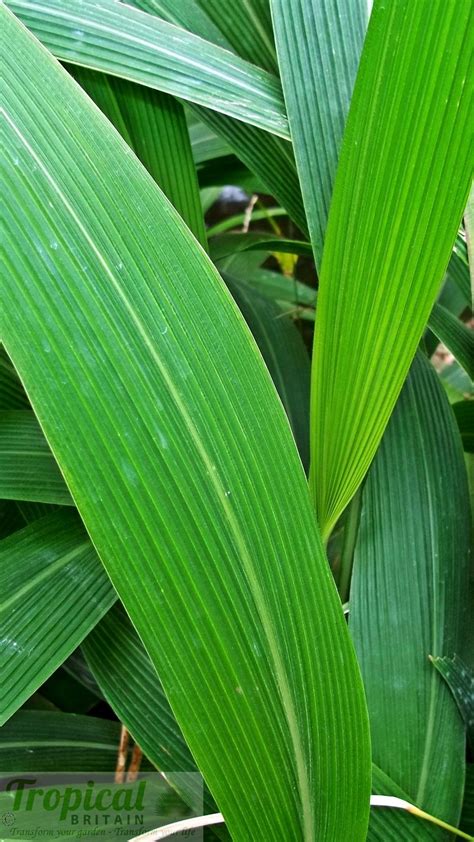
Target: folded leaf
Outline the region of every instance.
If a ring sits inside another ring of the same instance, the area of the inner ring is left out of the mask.
[[[0,13],[10,44],[6,64],[8,166],[5,171],[6,239],[5,317],[1,331],[92,540],[158,672],[176,718],[232,833],[238,838],[310,838],[322,832],[350,834],[354,842],[365,837],[368,809],[370,762],[363,693],[353,651],[311,509],[305,478],[283,409],[249,331],[214,267],[155,183],[106,120],[59,65],[2,7]],[[44,92],[38,108],[37,86]]]
[[[448,349],[462,366],[473,381],[474,377],[474,334],[472,330],[448,310],[440,304],[435,304],[429,319],[429,323],[430,327],[439,339]]]
[[[320,282],[315,334],[311,412],[311,485],[323,534],[327,536],[364,477],[377,448],[411,363],[445,272],[467,198],[471,179],[469,75],[470,49],[468,36],[472,6],[405,0],[391,3],[375,0],[345,131],[329,217]]]

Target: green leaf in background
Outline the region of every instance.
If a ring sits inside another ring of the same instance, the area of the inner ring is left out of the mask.
[[[440,835],[439,828],[404,811],[396,809],[373,807],[370,812],[370,820],[367,838],[367,842],[420,842],[438,842],[442,839],[447,841],[448,837]],[[372,768],[372,794],[393,796],[409,802],[413,801],[393,780],[373,763]]]
[[[283,409],[250,333],[217,272],[165,197],[115,131],[68,75],[3,7],[0,11],[10,47],[6,60],[7,164],[5,171],[6,258],[4,340],[99,554],[157,670],[177,720],[229,828],[236,837],[310,839],[323,833],[349,835],[354,842],[365,839],[370,781],[370,762],[365,703],[356,661],[314,520],[304,475]],[[15,244],[23,231],[31,232],[19,251]],[[38,107],[38,85],[44,94]]]
[[[81,68],[73,68],[73,76],[113,124],[131,147],[203,246],[208,247],[196,173],[183,106],[172,96],[120,79],[110,77]]]
[[[470,187],[471,166],[468,70],[471,53],[468,35],[472,10],[471,4],[452,5],[424,0],[387,3],[375,0],[347,122],[330,211],[320,280],[315,335],[311,407],[311,485],[323,534],[327,536],[364,477],[377,448],[411,363],[446,269]]]
[[[119,723],[87,716],[76,715],[72,716],[61,712],[19,711],[0,729],[0,769],[4,772],[27,772],[31,771],[48,772],[113,771],[115,768],[120,735],[120,727]]]
[[[472,309],[473,304],[469,266],[466,243],[459,234],[456,238],[452,255],[448,267],[448,275],[456,285],[463,298],[465,307]]]
[[[362,672],[370,715],[373,761],[409,795],[409,800],[428,812],[455,825],[459,820],[464,782],[465,732],[451,693],[429,662],[429,657],[461,651],[465,637],[468,594],[470,523],[469,499],[464,461],[455,421],[443,390],[426,358],[417,355],[362,491],[362,508],[350,596],[349,624]]]
[[[429,325],[438,338],[448,349],[468,374],[472,381],[474,378],[474,334],[472,330],[448,310],[440,304],[435,304],[429,319]]]
[[[4,723],[43,682],[57,669],[113,604],[116,595],[76,513],[64,508],[34,522],[0,542],[0,622],[2,630],[2,641],[0,647],[0,667],[2,678],[0,694],[0,724]]]
[[[262,297],[250,287],[224,276],[227,284],[255,339],[269,370],[288,417],[303,465],[307,471],[309,464],[309,414],[310,362],[308,353],[302,338],[294,324],[289,320],[281,317],[281,310],[277,305]]]
[[[211,255],[214,261],[221,260],[240,251],[255,251],[276,252],[307,256],[311,256],[311,245],[303,241],[275,237],[267,232],[252,231],[244,234],[236,233],[221,234],[212,238],[209,245]]]
[[[452,403],[452,408],[454,412],[461,436],[463,444],[464,450],[470,453],[474,452],[474,400],[463,400]]]
[[[466,726],[467,738],[474,749],[474,674],[472,670],[457,654],[452,656],[444,656],[432,657],[432,662],[434,666],[443,677],[451,691],[458,707],[463,720]]]
[[[187,803],[193,804],[203,791],[203,782],[198,780],[197,767],[172,712],[156,672],[138,636],[121,606],[116,604],[86,638],[82,647],[88,663],[106,699],[149,759],[159,770],[166,773],[167,780],[175,787]],[[206,812],[214,812],[216,807],[208,796],[205,805]],[[196,773],[188,778],[172,774],[188,771]],[[182,786],[183,782],[189,786],[183,791]],[[189,790],[194,781],[195,788]]]
[[[29,407],[29,402],[13,366],[2,346],[0,346],[0,411],[9,410],[25,409]]]
[[[0,498],[7,499],[53,503],[72,506],[73,502],[57,464],[34,414],[31,410],[0,411]]]
[[[133,0],[132,5],[177,24],[210,41],[232,50],[244,58],[272,72],[278,71],[268,0],[246,0],[242,3],[223,4],[218,0],[182,0],[178,3],[174,0]]]
[[[460,824],[460,826],[464,831],[474,835],[474,763],[469,763],[466,768],[466,780],[462,813]]]
[[[272,0],[272,11],[280,70],[292,137],[316,264],[320,270],[329,208],[342,138],[365,34],[367,19],[367,0],[317,0]]]
[[[45,0],[41,5],[31,0],[9,0],[8,6],[57,58],[137,82],[249,123],[288,139],[289,135],[285,108],[278,79],[274,76],[237,56],[161,19],[114,0],[102,0],[99,6],[94,0]]]

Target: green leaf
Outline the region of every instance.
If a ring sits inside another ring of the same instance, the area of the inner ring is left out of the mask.
[[[460,826],[464,831],[474,835],[474,764],[471,763],[466,765],[466,781],[462,813],[460,824]]]
[[[2,643],[0,654],[2,681],[0,696],[0,724],[4,723],[43,682],[56,670],[112,605],[116,597],[115,593],[76,513],[63,509],[36,521],[0,542],[0,621],[2,629]]]
[[[429,325],[438,338],[448,349],[469,375],[472,381],[474,378],[474,334],[472,330],[448,310],[440,304],[435,304],[429,319]]]
[[[243,3],[223,4],[216,0],[182,0],[178,3],[174,0],[133,0],[132,5],[181,25],[192,32],[215,43],[234,50],[237,54],[271,71],[277,72],[277,65],[268,0],[247,0]]]
[[[328,214],[341,143],[365,33],[367,18],[367,0],[317,0],[272,0],[272,10],[280,71],[303,196],[316,264],[320,269]]]
[[[474,401],[472,400],[462,400],[452,404],[452,408],[454,412],[461,436],[463,444],[464,450],[470,453],[474,453]]]
[[[10,43],[6,64],[8,165],[5,169],[6,263],[4,340],[74,497],[89,534],[153,662],[185,738],[234,836],[310,838],[323,832],[349,834],[354,842],[366,836],[370,764],[364,697],[355,658],[310,505],[305,478],[284,411],[248,329],[213,265],[137,159],[70,77],[2,7],[0,14]]]
[[[134,151],[203,246],[208,248],[197,178],[183,106],[173,97],[125,80],[109,77],[80,68],[75,68],[73,72],[74,77],[114,125]]]
[[[21,383],[9,358],[4,349],[0,345],[0,411],[9,410],[25,409],[30,405]]]
[[[275,304],[260,296],[250,287],[241,282],[237,282],[230,277],[224,276],[225,280],[255,339],[269,370],[288,417],[303,465],[307,470],[309,466],[309,412],[310,362],[308,353],[302,338],[294,324],[287,319],[281,318],[280,308]]]
[[[65,482],[36,418],[31,410],[0,411],[0,498],[58,504],[72,506],[73,502]]]
[[[0,730],[0,768],[5,772],[56,772],[67,771],[76,772],[113,771],[115,767],[120,735],[120,727],[118,723],[92,717],[45,711],[18,711]]]
[[[370,818],[367,842],[420,842],[439,842],[447,839],[446,834],[440,834],[439,829],[407,812],[397,809],[373,807],[370,812]],[[412,800],[393,780],[373,763],[372,768],[372,793],[379,795],[389,795],[400,798],[408,802]]]
[[[123,722],[145,754],[159,770],[166,773],[166,778],[177,790],[187,803],[194,804],[203,791],[203,784],[191,754],[170,707],[157,674],[138,636],[121,606],[117,603],[87,637],[82,648],[92,671],[105,697],[119,718]],[[209,812],[215,811],[215,806],[208,795],[204,808]],[[196,774],[187,778],[173,774],[192,770]],[[183,791],[183,783],[188,786]]]
[[[239,251],[261,251],[286,253],[307,256],[312,256],[311,245],[303,241],[275,237],[267,232],[252,231],[244,234],[238,233],[221,234],[212,238],[209,245],[211,255],[214,261],[218,261]]]
[[[470,275],[467,254],[466,244],[458,234],[455,242],[454,249],[448,267],[448,275],[456,285],[463,298],[464,303],[464,307],[472,308],[472,296]]]
[[[278,79],[262,69],[207,41],[152,15],[147,14],[115,0],[102,0],[99,6],[94,0],[46,0],[41,5],[31,0],[9,0],[8,6],[55,56],[65,61],[128,79],[241,120],[287,139],[289,135],[285,109]]]
[[[431,658],[433,664],[438,671],[443,676],[451,691],[467,730],[467,737],[471,745],[474,746],[474,673],[464,661],[456,654],[452,656],[440,656]]]
[[[464,636],[468,598],[470,526],[469,498],[462,450],[451,409],[435,374],[428,361],[421,354],[416,357],[362,491],[362,508],[350,596],[349,624],[359,659],[369,708],[374,762],[408,794],[410,800],[428,812],[455,825],[459,819],[463,789],[465,746],[464,729],[451,694],[430,663],[429,658],[461,650]]]
[[[373,458],[405,378],[443,278],[466,201],[471,175],[469,90],[466,82],[470,57],[468,36],[471,6],[404,0],[389,4],[375,0],[346,127],[330,211],[320,280],[315,335],[311,409],[311,485],[323,534],[327,536],[361,482]]]

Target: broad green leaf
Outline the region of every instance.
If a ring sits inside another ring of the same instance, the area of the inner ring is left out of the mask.
[[[429,325],[438,338],[448,349],[469,375],[471,379],[474,379],[474,334],[472,330],[448,310],[440,304],[435,304],[429,319]]]
[[[269,370],[288,417],[303,465],[307,471],[309,464],[309,412],[310,362],[308,353],[302,338],[294,324],[287,319],[282,319],[280,309],[277,305],[262,297],[250,287],[224,276],[225,280],[255,339]]]
[[[272,0],[272,10],[280,71],[300,181],[317,269],[321,266],[323,247],[332,191],[343,133],[363,44],[367,19],[367,0],[290,0]]]
[[[350,595],[349,625],[359,658],[369,708],[374,762],[409,795],[409,800],[430,813],[454,825],[459,819],[464,781],[465,731],[451,693],[429,662],[429,656],[439,656],[462,650],[468,601],[470,521],[469,498],[462,450],[452,411],[430,364],[421,354],[416,357],[363,488],[362,508]]]
[[[470,108],[467,80],[470,55],[468,32],[472,6],[405,0],[390,3],[375,0],[344,136],[328,223],[318,297],[312,378],[311,421],[311,485],[323,534],[327,536],[361,482],[373,458],[409,368],[445,272],[470,187],[471,159],[468,125]]]
[[[251,124],[288,139],[288,125],[280,86],[277,78],[234,54],[165,21],[114,0],[103,0],[99,5],[93,0],[46,0],[40,4],[31,0],[9,0],[8,6],[54,55],[62,60],[121,77],[181,98]]]
[[[443,656],[433,657],[432,662],[434,666],[442,676],[448,685],[452,693],[460,712],[462,718],[466,726],[467,736],[472,748],[474,745],[474,673],[470,667],[457,655],[451,656]]]
[[[61,67],[3,8],[0,12],[10,45],[6,63],[8,165],[5,169],[6,256],[4,340],[98,552],[156,668],[182,732],[235,838],[311,838],[323,832],[350,834],[354,841],[365,838],[370,768],[364,698],[353,651],[311,509],[305,479],[284,411],[247,327],[213,266],[165,197],[115,131]]]
[[[3,348],[0,345],[0,411],[25,409],[29,407],[29,402],[13,366]]]
[[[75,68],[73,72],[74,77],[126,140],[203,246],[207,248],[207,241],[197,179],[183,106],[174,97],[125,80],[106,76],[81,68]]]
[[[221,31],[213,22],[206,9],[201,6],[199,0],[182,0],[178,3],[174,0],[133,0],[130,4],[150,14],[154,14],[188,30],[203,38],[227,49],[231,49],[231,46]]]
[[[73,502],[57,464],[34,414],[31,410],[0,411],[0,498],[14,500],[22,500],[73,506]]]
[[[57,669],[113,604],[116,595],[76,513],[63,509],[34,522],[0,542],[0,622],[2,630],[2,642],[0,648],[0,666],[2,677],[0,696],[0,724],[4,723],[43,682]]]

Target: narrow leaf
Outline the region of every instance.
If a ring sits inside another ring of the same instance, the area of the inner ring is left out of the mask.
[[[472,330],[448,310],[440,304],[435,304],[429,319],[429,325],[438,338],[448,349],[468,374],[472,381],[474,378],[474,334]]]

